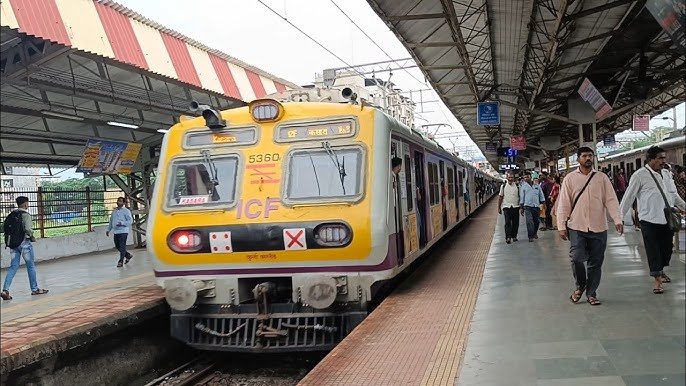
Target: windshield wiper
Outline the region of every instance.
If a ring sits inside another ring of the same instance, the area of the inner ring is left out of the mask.
[[[209,175],[210,181],[209,181],[212,186],[211,191],[212,189],[212,200],[215,201],[219,200],[220,198],[216,188],[219,184],[218,180],[217,169],[209,150],[205,149],[201,151],[201,153],[207,170]]]
[[[339,161],[337,155],[331,147],[329,141],[324,141],[326,142],[322,142],[322,146],[331,159],[338,171],[342,189],[344,195],[346,195],[345,187],[344,182],[346,176],[345,165],[345,156],[341,159],[343,160],[342,165]]]

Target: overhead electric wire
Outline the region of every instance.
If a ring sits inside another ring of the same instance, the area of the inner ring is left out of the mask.
[[[336,4],[334,0],[329,0],[346,18],[376,46],[380,50],[392,61],[402,67],[400,63],[389,54],[373,39],[353,20],[349,15]],[[402,68],[405,72],[418,82],[422,84],[426,84],[426,81],[422,81],[418,79],[405,68]]]
[[[256,0],[270,11],[285,21],[290,25],[327,52],[343,63],[347,66],[351,68],[360,75],[364,78],[364,75],[362,74],[346,61],[337,55],[318,41],[276,11],[261,0]]]

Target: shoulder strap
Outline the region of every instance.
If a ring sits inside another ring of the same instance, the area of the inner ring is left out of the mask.
[[[648,169],[648,172],[655,182],[663,198],[665,205],[666,208],[670,208],[668,201],[665,195],[660,183],[657,180],[653,174],[651,170],[650,171],[646,165],[646,169]]]
[[[595,176],[596,172],[591,172],[590,176],[587,180],[585,184],[582,189],[576,197],[572,205],[569,216],[568,215],[568,220],[570,219],[574,209],[580,197],[585,190],[589,184],[592,178]]]

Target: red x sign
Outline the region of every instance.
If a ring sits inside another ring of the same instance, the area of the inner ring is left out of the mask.
[[[303,250],[307,249],[305,233],[305,228],[292,228],[283,230],[283,235],[285,250]]]

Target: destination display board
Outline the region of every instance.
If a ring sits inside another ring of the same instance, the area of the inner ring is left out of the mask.
[[[241,145],[251,145],[256,143],[257,139],[257,133],[255,128],[244,128],[242,129],[229,129],[218,131],[207,131],[191,132],[187,134],[184,143],[186,147],[212,146]]]
[[[86,147],[77,167],[76,171],[88,174],[127,174],[133,172],[133,167],[139,155],[143,144],[95,139],[87,139]]]
[[[355,125],[353,121],[346,120],[346,121],[331,122],[311,124],[304,124],[300,125],[292,124],[279,126],[277,129],[276,142],[302,141],[350,137],[355,134]]]

